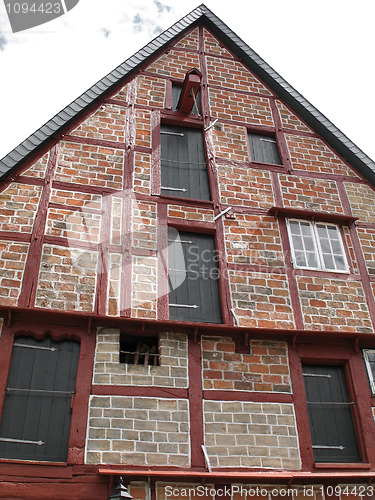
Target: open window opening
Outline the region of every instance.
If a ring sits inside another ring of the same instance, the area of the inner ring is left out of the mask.
[[[124,333],[120,333],[120,363],[142,366],[159,366],[159,341],[158,337],[148,337],[130,336]]]

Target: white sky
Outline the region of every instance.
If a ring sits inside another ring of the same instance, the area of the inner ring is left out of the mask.
[[[80,0],[77,6],[60,18],[33,29],[13,34],[7,18],[4,3],[0,1],[0,159],[83,92],[156,36],[199,5],[202,0]],[[374,38],[375,0],[244,0],[204,0],[207,6],[286,80],[369,156],[375,160],[375,103],[373,95],[375,71]]]

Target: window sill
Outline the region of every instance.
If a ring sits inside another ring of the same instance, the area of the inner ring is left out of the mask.
[[[322,222],[330,222],[338,224],[350,225],[359,218],[341,214],[322,212],[291,207],[281,207],[273,206],[268,210],[268,214],[276,217],[280,215],[288,217],[294,217],[304,219],[314,220]]]
[[[371,464],[367,463],[330,463],[326,462],[328,463],[315,463],[314,466],[317,469],[371,469]]]
[[[37,460],[30,460],[24,459],[26,460],[18,459],[12,459],[0,458],[0,465],[3,464],[10,464],[31,465],[39,465],[54,466],[67,467],[68,463],[66,462],[53,462]]]

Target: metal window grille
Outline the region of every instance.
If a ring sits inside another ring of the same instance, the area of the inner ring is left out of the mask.
[[[143,366],[159,366],[159,358],[158,337],[137,337],[129,336],[123,333],[120,335],[120,363]]]

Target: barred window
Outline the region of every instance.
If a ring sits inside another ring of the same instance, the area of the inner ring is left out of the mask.
[[[130,336],[124,333],[121,333],[120,338],[120,363],[148,366],[159,366],[159,356],[158,337],[146,337]]]

